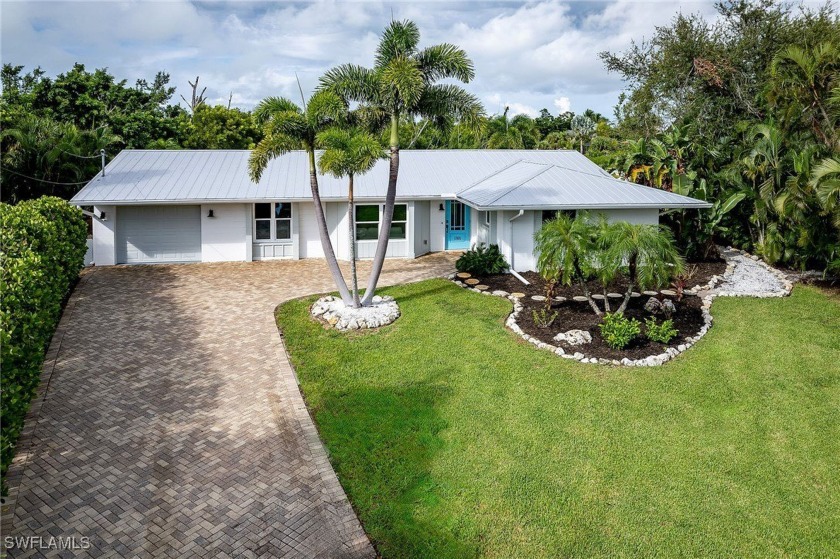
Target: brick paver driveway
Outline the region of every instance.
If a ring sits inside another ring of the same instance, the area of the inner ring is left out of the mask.
[[[371,557],[374,553],[332,470],[302,400],[273,319],[274,308],[284,300],[333,288],[323,260],[97,268],[87,271],[72,298],[50,353],[55,357],[53,373],[36,419],[31,414],[10,476],[15,502],[12,536],[89,537],[93,549],[61,555],[144,557],[230,556],[239,557]],[[388,261],[382,285],[440,276],[453,270],[453,255],[438,254],[411,261]],[[18,550],[9,550],[12,557],[31,555]]]

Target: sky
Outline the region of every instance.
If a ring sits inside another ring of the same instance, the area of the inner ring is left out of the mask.
[[[51,76],[67,70],[77,61],[90,69],[106,67],[115,76],[132,84],[140,77],[151,81],[157,71],[167,71],[177,91],[171,102],[190,97],[190,82],[198,75],[210,104],[226,104],[232,94],[232,105],[249,110],[264,97],[280,95],[299,99],[296,75],[307,92],[314,88],[321,73],[333,66],[348,62],[371,66],[378,37],[391,18],[415,20],[421,30],[421,47],[442,42],[454,43],[463,48],[475,63],[476,79],[464,86],[481,100],[489,114],[500,113],[509,105],[511,114],[536,114],[544,107],[554,114],[569,110],[580,113],[589,108],[611,118],[623,84],[619,76],[607,72],[597,53],[603,51],[622,52],[633,42],[651,38],[656,26],[667,25],[677,13],[700,13],[714,20],[715,10],[711,1],[678,2],[618,0],[599,2],[538,1],[530,2],[440,1],[270,2],[149,0],[81,2],[77,1],[0,1],[0,56],[2,62],[25,66],[27,70],[39,65]]]

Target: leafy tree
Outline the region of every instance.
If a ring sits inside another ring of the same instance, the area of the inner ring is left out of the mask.
[[[196,108],[192,118],[181,118],[183,142],[183,147],[193,149],[252,149],[262,138],[262,133],[250,113],[242,111],[236,108],[230,109],[221,105],[211,106],[202,103]]]
[[[373,135],[357,128],[351,127],[338,128],[334,127],[319,133],[316,138],[318,144],[324,149],[318,161],[321,172],[331,174],[337,178],[348,177],[348,216],[351,259],[352,299],[354,308],[360,308],[356,260],[356,229],[354,195],[354,176],[365,173],[372,169],[378,160],[385,157],[383,148]]]
[[[577,142],[579,142],[580,149],[580,153],[584,153],[584,142],[592,138],[595,134],[596,122],[586,115],[577,115],[572,119],[571,128],[569,132],[570,136]]]
[[[390,173],[379,237],[369,282],[361,304],[370,305],[382,269],[389,239],[397,186],[400,148],[399,125],[402,115],[418,116],[432,120],[437,126],[447,127],[457,120],[473,120],[483,112],[481,106],[475,97],[456,85],[435,83],[449,77],[466,83],[474,78],[473,64],[462,49],[447,43],[419,49],[420,29],[411,21],[392,21],[383,33],[376,51],[375,63],[372,69],[350,64],[339,66],[328,71],[321,79],[321,89],[338,93],[348,102],[358,102],[372,110],[388,116],[390,120]]]
[[[280,97],[270,97],[261,101],[254,111],[255,120],[263,126],[264,136],[252,152],[249,159],[250,176],[254,182],[258,182],[270,161],[293,150],[302,149],[307,152],[309,163],[310,185],[321,243],[328,266],[343,302],[347,305],[354,303],[339,267],[329,235],[319,189],[317,173],[315,151],[318,134],[323,132],[345,121],[347,114],[347,106],[343,99],[329,91],[318,91],[302,108],[288,99]]]

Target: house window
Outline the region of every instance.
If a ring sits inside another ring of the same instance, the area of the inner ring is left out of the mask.
[[[356,230],[356,237],[357,241],[375,240],[378,238],[381,215],[383,209],[383,205],[357,205],[355,208]],[[390,233],[390,239],[400,240],[407,238],[407,204],[395,204]]]
[[[254,221],[255,219],[254,231],[255,239],[259,241],[287,241],[291,240],[291,227],[292,211],[290,203],[258,203],[254,205]]]
[[[379,222],[379,211],[380,207],[377,205],[357,205],[355,208],[356,230],[356,238],[358,241],[371,240],[376,240],[378,236]]]
[[[487,212],[484,212],[484,222],[486,226],[490,226],[491,222],[490,212],[489,211],[485,211]]]
[[[542,210],[542,223],[544,223],[555,218],[559,214],[567,216],[573,219],[576,217],[576,210]]]

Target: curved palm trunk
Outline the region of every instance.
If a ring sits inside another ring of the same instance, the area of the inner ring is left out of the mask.
[[[370,305],[382,270],[390,236],[390,232],[394,209],[399,163],[399,147],[398,124],[399,115],[395,112],[391,117],[390,156],[390,163],[389,180],[384,207],[383,216],[378,238],[376,251],[367,288],[361,303],[364,307]]]
[[[633,289],[637,279],[637,267],[638,255],[634,253],[628,261],[629,269],[629,283],[621,305],[617,311],[617,313],[623,313],[629,303]]]
[[[324,252],[326,261],[343,302],[347,305],[352,305],[352,298],[340,270],[329,235],[324,212],[320,197],[315,160],[314,150],[308,150],[309,160],[310,184],[315,210],[315,214],[319,232],[321,244]]]
[[[355,225],[354,198],[354,176],[351,172],[349,175],[348,199],[349,231],[351,261],[352,293],[353,307],[358,309],[361,305],[359,297],[357,271],[357,263]]]
[[[575,262],[574,267],[578,282],[584,293],[584,295],[587,299],[591,307],[598,317],[602,316],[603,314],[591,296],[591,293],[587,287],[584,275],[580,267],[579,263]]]

